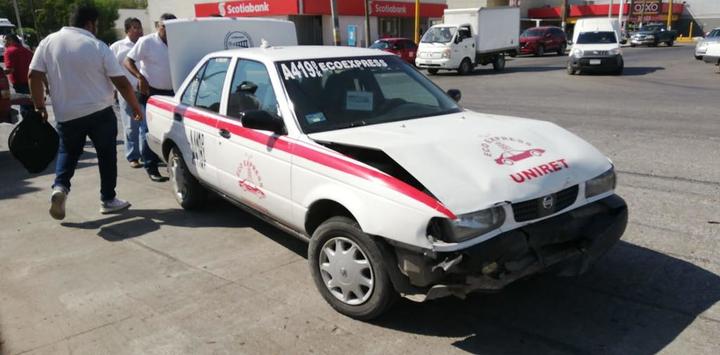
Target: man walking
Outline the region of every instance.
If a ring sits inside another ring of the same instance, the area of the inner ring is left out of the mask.
[[[142,166],[139,162],[141,155],[144,155],[143,160],[154,159],[146,153],[149,151],[145,139],[145,135],[147,132],[146,120],[134,120],[132,108],[128,104],[122,97],[118,97],[119,112],[124,131],[124,140],[125,156],[132,168],[138,168]],[[126,36],[125,38],[114,43],[110,47],[118,62],[123,67],[126,77],[133,87],[137,87],[138,81],[123,65],[126,55],[133,47],[137,41],[143,34],[143,29],[140,20],[136,18],[130,17],[125,20],[124,25]]]
[[[6,34],[4,42],[5,48],[4,61],[5,67],[4,71],[13,87],[16,93],[25,94],[30,94],[28,82],[28,77],[29,67],[33,54],[30,50],[24,47],[18,37],[13,34]],[[32,110],[32,105],[21,105],[21,114],[25,117],[27,112]]]
[[[153,95],[163,95],[174,96],[169,65],[169,58],[164,21],[177,18],[173,15],[166,13],[161,16],[156,26],[157,32],[141,37],[127,55],[124,65],[138,80],[138,97],[144,109],[148,98]],[[145,168],[151,180],[156,181],[164,181],[167,179],[161,176],[157,167],[159,158],[148,148],[149,158],[144,160]],[[140,68],[136,67],[136,63],[140,63]]]
[[[101,213],[111,213],[128,208],[130,203],[117,198],[115,190],[117,178],[117,155],[116,150],[117,120],[112,109],[113,99],[113,85],[134,110],[136,119],[142,119],[142,110],[135,97],[131,86],[113,54],[105,44],[93,36],[97,30],[98,10],[92,6],[79,6],[71,16],[71,26],[67,26],[45,38],[39,45],[31,62],[29,80],[31,94],[36,111],[47,121],[47,114],[44,99],[44,83],[46,79],[52,100],[60,143],[56,164],[56,174],[51,199],[50,216],[61,221],[65,216],[65,202],[71,186],[70,181],[73,176],[87,138],[90,138],[96,150],[101,181]]]

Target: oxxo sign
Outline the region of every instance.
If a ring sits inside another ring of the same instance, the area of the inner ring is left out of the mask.
[[[653,15],[660,14],[661,6],[661,0],[648,0],[644,1],[636,1],[633,5],[632,11],[633,15],[639,15],[643,14],[648,15]]]

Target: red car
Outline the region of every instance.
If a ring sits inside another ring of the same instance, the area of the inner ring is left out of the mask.
[[[414,65],[417,49],[417,45],[412,40],[405,38],[385,38],[375,41],[369,48],[380,49],[392,53],[399,56],[408,63]]]
[[[529,149],[522,151],[508,151],[504,152],[495,160],[497,164],[502,165],[513,165],[515,161],[520,161],[528,158],[532,156],[540,156],[546,151],[542,149]]]
[[[542,27],[536,27],[527,29],[521,34],[519,39],[520,43],[520,54],[533,54],[537,56],[542,56],[547,52],[555,52],[559,55],[564,55],[567,45],[567,37],[560,27],[550,26],[546,26]]]

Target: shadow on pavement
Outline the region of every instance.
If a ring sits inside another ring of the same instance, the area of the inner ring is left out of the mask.
[[[62,227],[92,230],[98,230],[97,235],[110,242],[115,242],[142,236],[158,230],[164,225],[191,228],[219,227],[224,228],[251,228],[304,258],[307,256],[307,244],[247,213],[211,193],[206,208],[198,211],[186,211],[182,209],[130,209],[121,213],[109,215],[100,219],[80,223],[66,222],[61,223]]]
[[[14,159],[9,151],[3,149],[0,153],[0,200],[12,199],[25,194],[40,191],[41,189],[32,186],[28,179],[35,178],[41,176],[54,174],[55,160],[53,160],[43,172],[36,174],[30,174],[18,161]],[[95,166],[97,164],[86,161],[91,160],[96,158],[95,153],[87,151],[81,156],[81,160],[78,163],[77,169]],[[47,186],[48,198],[50,193],[50,185]]]
[[[661,70],[665,70],[665,67],[625,67],[622,76],[638,76],[647,75],[655,72]],[[581,75],[612,75],[605,72],[589,72],[583,71]]]
[[[565,66],[520,66],[514,67],[508,66],[502,71],[497,71],[493,70],[491,65],[486,66],[481,66],[477,67],[471,72],[465,76],[494,75],[499,75],[515,73],[530,72],[541,72],[565,70]],[[441,77],[446,76],[448,77],[453,76],[463,77],[455,71],[439,71],[435,76]]]
[[[653,354],[663,349],[703,312],[720,300],[720,277],[688,262],[632,244],[621,242],[590,272],[579,278],[561,278],[545,275],[519,282],[498,293],[473,295],[466,300],[447,298],[420,304],[402,299],[387,316],[373,323],[379,326],[405,332],[442,337],[465,337],[453,345],[463,350],[473,353],[535,354],[542,353],[590,353]],[[719,320],[705,319],[712,324]]]

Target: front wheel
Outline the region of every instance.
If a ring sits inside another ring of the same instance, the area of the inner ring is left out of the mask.
[[[624,61],[621,59],[617,67],[613,73],[615,75],[622,75],[624,70]]]
[[[539,57],[543,56],[545,52],[544,46],[541,45],[537,47],[535,55]]]
[[[703,56],[698,56],[696,55],[694,56],[696,60],[702,60],[703,58]]]
[[[188,210],[197,208],[203,205],[207,196],[207,191],[190,172],[178,148],[175,147],[171,149],[168,158],[168,164],[167,168],[175,199],[183,208]]]
[[[674,44],[674,40],[670,39],[672,40],[667,41],[666,43],[668,47],[672,47]]]
[[[331,217],[318,227],[311,238],[308,251],[308,258],[313,279],[320,294],[336,311],[349,317],[361,320],[369,320],[379,316],[392,306],[398,295],[391,283],[387,268],[394,265],[387,265],[376,242],[361,230],[357,222],[347,217]]]
[[[462,60],[458,69],[458,74],[462,75],[466,75],[472,71],[472,65],[470,61],[470,59],[466,58]]]
[[[568,61],[566,69],[568,74],[571,75],[575,75],[576,71],[572,65],[573,64],[569,61]]]
[[[431,69],[427,69],[428,73],[431,75],[436,75],[438,73],[438,69],[430,68]]]

